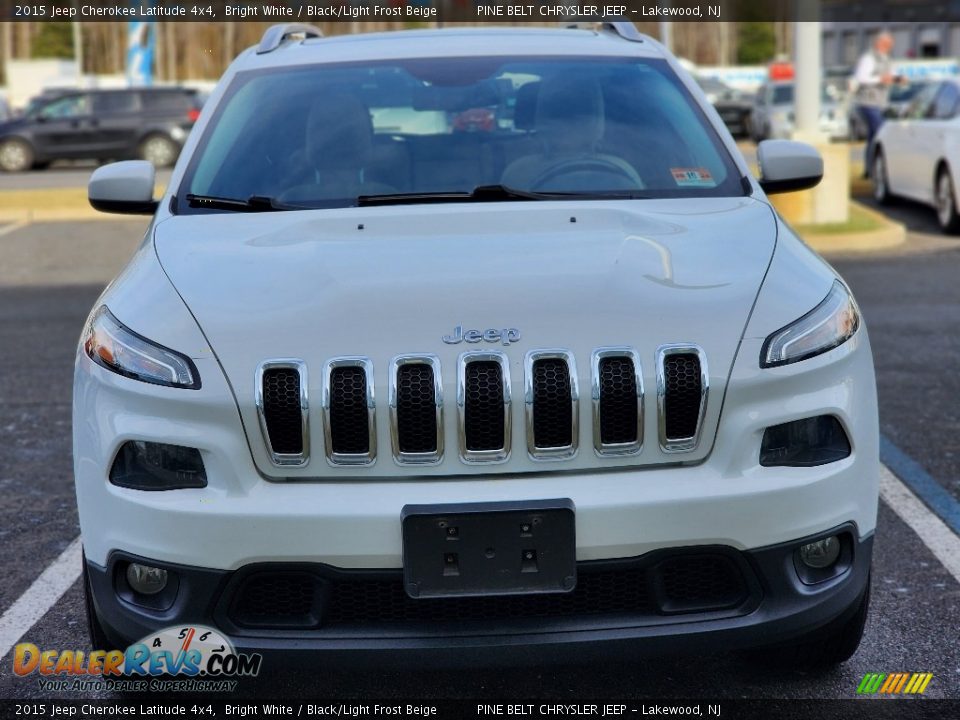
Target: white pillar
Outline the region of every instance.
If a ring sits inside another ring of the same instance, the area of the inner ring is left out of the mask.
[[[812,21],[800,21],[795,24],[795,57],[794,61],[795,83],[795,137],[804,141],[817,143],[826,139],[820,137],[819,124],[822,75],[821,64],[821,23]],[[816,11],[819,0],[799,0],[798,7],[803,11]]]
[[[668,51],[673,52],[672,33],[672,23],[669,21],[660,21],[660,36],[661,42]]]

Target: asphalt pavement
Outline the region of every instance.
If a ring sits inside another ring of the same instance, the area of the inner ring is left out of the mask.
[[[418,697],[424,700],[463,697],[499,699],[545,698],[573,701],[587,697],[852,698],[865,672],[933,672],[925,698],[960,698],[960,644],[956,633],[960,611],[960,583],[932,551],[925,528],[904,522],[902,509],[881,504],[875,549],[872,606],[862,647],[847,664],[825,673],[786,672],[740,654],[659,659],[655,661],[472,671],[343,672],[333,667],[273,670],[241,683],[234,698],[335,696],[356,699]],[[0,615],[8,611],[50,563],[54,562],[78,535],[70,459],[70,392],[73,355],[84,318],[106,282],[124,264],[141,239],[146,220],[104,222],[52,223],[0,229],[0,456],[0,540],[5,551],[0,592]],[[894,251],[830,258],[852,286],[869,327],[877,365],[882,433],[954,494],[959,492],[960,425],[958,355],[960,310],[960,240],[941,237],[928,210],[903,205],[889,212],[911,229],[907,243]],[[88,649],[80,582],[75,582],[32,627],[22,627],[22,639],[43,648]],[[40,693],[36,676],[21,678],[12,675],[12,653],[0,659],[0,698],[76,697],[68,693]]]
[[[58,161],[48,168],[43,170],[34,170],[22,173],[6,173],[0,172],[0,191],[9,190],[26,190],[85,187],[90,175],[100,165],[95,161],[81,161]],[[170,170],[166,169],[157,170],[157,184],[166,184],[170,176]]]

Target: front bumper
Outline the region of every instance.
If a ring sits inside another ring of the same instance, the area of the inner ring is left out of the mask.
[[[119,649],[165,626],[193,624],[215,625],[229,635],[238,651],[258,651],[286,660],[295,660],[305,653],[322,654],[339,663],[407,663],[415,652],[418,663],[467,664],[505,662],[578,660],[614,653],[634,655],[735,649],[773,644],[809,637],[854,613],[869,582],[873,535],[858,539],[855,526],[849,524],[787,543],[749,551],[720,546],[662,550],[627,560],[579,563],[580,583],[566,602],[563,596],[513,598],[498,606],[499,599],[403,600],[414,605],[400,613],[397,592],[403,595],[400,571],[340,570],[317,564],[260,563],[231,572],[165,564],[177,584],[175,598],[165,611],[138,606],[122,588],[125,563],[140,558],[113,552],[106,568],[87,560],[93,604],[109,638]],[[294,627],[275,620],[251,624],[238,609],[239,594],[253,573],[268,573],[278,577],[291,572],[315,573],[323,585],[313,627]],[[656,572],[676,558],[721,557],[742,581],[742,591],[711,607],[697,604],[696,593],[679,591],[689,601],[685,606],[639,601],[632,606],[623,596],[631,592],[661,595]],[[846,542],[836,576],[813,584],[804,583],[797,569],[797,548],[804,543],[837,532]],[[335,604],[353,601],[339,589],[349,584],[362,587],[369,598],[366,609],[351,607],[347,618]],[[607,573],[621,578],[587,597],[593,579]],[[640,570],[642,579],[635,585],[624,579]]]

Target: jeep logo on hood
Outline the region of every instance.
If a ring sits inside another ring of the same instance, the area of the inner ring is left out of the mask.
[[[442,336],[443,342],[449,344],[457,344],[461,342],[474,343],[484,341],[493,343],[500,342],[505,346],[520,340],[521,336],[520,331],[515,328],[496,329],[492,328],[481,331],[473,329],[464,331],[462,325],[457,325],[452,334]]]

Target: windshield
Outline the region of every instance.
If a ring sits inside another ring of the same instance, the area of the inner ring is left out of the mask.
[[[772,104],[777,105],[793,104],[794,100],[794,84],[773,85],[773,91]],[[839,92],[835,88],[831,88],[828,83],[821,86],[821,103],[833,103],[837,99],[834,95]]]
[[[215,112],[186,173],[178,195],[177,212],[211,212],[214,206],[191,207],[188,196],[237,199],[267,198],[284,207],[344,207],[360,204],[358,199],[377,195],[463,193],[494,185],[528,193],[595,197],[610,194],[643,197],[727,196],[744,194],[737,168],[713,128],[665,62],[653,60],[521,58],[496,57],[339,64],[255,71],[238,75]]]

